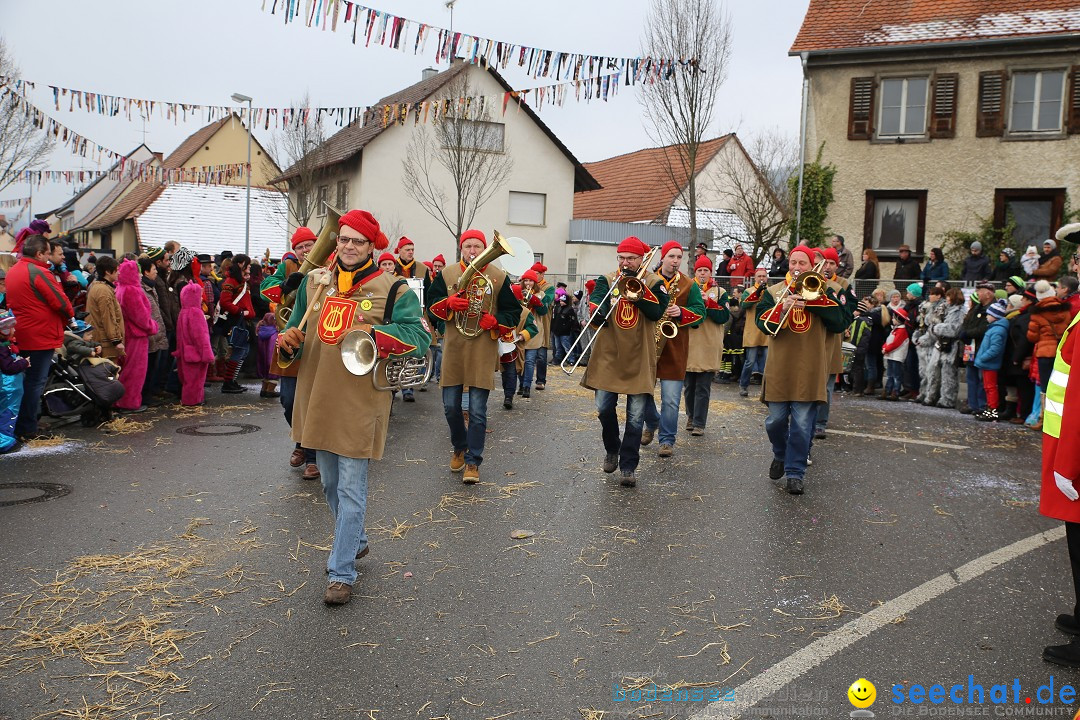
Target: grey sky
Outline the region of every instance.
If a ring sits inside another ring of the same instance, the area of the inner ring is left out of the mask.
[[[0,30],[25,78],[39,84],[32,99],[59,122],[118,152],[128,153],[142,141],[142,122],[54,109],[47,84],[138,98],[225,105],[234,91],[250,95],[259,106],[286,106],[309,92],[313,106],[365,105],[416,81],[433,60],[432,42],[426,55],[351,44],[349,34],[311,29],[260,9],[262,0],[110,0],[104,3],[81,0],[1,0]],[[735,129],[744,137],[775,126],[794,137],[798,132],[800,80],[799,62],[786,54],[802,20],[809,0],[729,0],[727,7],[734,24],[733,64],[720,98],[716,135]],[[636,56],[649,0],[548,0],[542,3],[488,0],[458,0],[454,15],[455,30],[541,48],[616,56]],[[569,100],[563,108],[544,107],[540,116],[581,161],[593,161],[649,146],[634,88],[622,88],[614,100],[579,103]],[[450,18],[442,0],[369,0],[369,6],[437,26],[449,26]],[[166,154],[203,123],[200,119],[176,125],[156,117],[146,124],[148,146]],[[46,183],[33,191],[35,213],[61,205],[76,189],[71,185]],[[98,168],[60,146],[44,169]],[[545,84],[509,67],[504,75],[513,87],[525,88]],[[27,185],[15,185],[3,191],[3,199],[27,196]],[[256,137],[267,143],[267,134],[256,129]]]

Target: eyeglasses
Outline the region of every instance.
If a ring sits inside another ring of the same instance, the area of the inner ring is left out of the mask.
[[[372,241],[365,238],[354,238],[340,237],[336,240],[338,245],[346,246],[352,244],[359,248],[372,242]]]

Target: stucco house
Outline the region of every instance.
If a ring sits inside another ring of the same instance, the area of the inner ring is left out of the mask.
[[[488,152],[509,153],[514,163],[508,179],[479,209],[471,226],[482,230],[489,239],[496,228],[504,236],[522,236],[553,273],[560,273],[566,262],[566,244],[575,191],[596,188],[598,183],[528,105],[505,102],[512,88],[495,70],[456,60],[445,71],[426,70],[420,82],[377,101],[375,110],[336,133],[313,151],[316,195],[340,209],[363,208],[373,213],[394,245],[399,235],[408,235],[416,244],[418,260],[428,260],[440,253],[452,263],[458,249],[455,237],[406,193],[404,162],[413,134],[432,132],[431,121],[411,112],[403,122],[386,122],[382,108],[414,108],[428,100],[443,98],[452,87],[467,81],[470,95],[499,99],[486,113]],[[318,233],[325,213],[321,203],[308,224]],[[300,171],[295,165],[274,182],[297,180]],[[446,192],[451,192],[446,178],[440,178]],[[296,217],[290,217],[290,226],[296,227]],[[289,192],[298,192],[294,183]]]
[[[809,86],[805,161],[811,161],[824,143],[823,160],[838,167],[827,225],[844,236],[857,258],[860,248],[872,248],[884,259],[895,259],[898,246],[908,244],[920,257],[952,230],[977,231],[981,219],[992,218],[996,227],[1004,227],[1010,213],[1018,225],[1013,240],[1019,250],[1051,237],[1062,221],[1067,198],[1080,194],[1080,11],[1080,0],[913,0],[906,2],[851,0],[812,0],[789,54],[800,57]],[[882,274],[892,273],[892,263],[886,263]]]

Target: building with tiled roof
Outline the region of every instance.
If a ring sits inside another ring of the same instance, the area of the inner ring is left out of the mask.
[[[448,98],[464,82],[468,83],[470,96],[484,96],[488,104],[483,112],[491,134],[491,152],[509,155],[513,165],[507,180],[478,210],[470,226],[482,229],[489,239],[496,228],[504,235],[525,238],[554,274],[565,273],[565,254],[575,191],[598,188],[598,183],[530,107],[509,99],[512,88],[493,68],[456,61],[445,71],[426,70],[420,81],[374,103],[375,109],[327,139],[305,159],[305,172],[297,163],[274,181],[287,183],[291,193],[297,194],[309,185],[316,198],[342,209],[363,208],[372,211],[393,243],[402,234],[414,239],[418,258],[425,261],[440,253],[449,259],[456,257],[457,243],[453,234],[408,195],[403,163],[417,134],[433,132],[433,117],[420,104]],[[433,158],[430,179],[445,195],[447,209],[453,204],[454,191],[438,160]],[[325,206],[317,201],[315,213],[307,222],[317,233],[325,218]],[[409,109],[405,122],[386,121],[383,108]],[[294,196],[290,208],[307,205]],[[295,215],[289,219],[292,226],[303,223]]]
[[[1041,245],[1063,221],[1067,197],[1080,189],[1080,69],[1080,0],[812,0],[789,53],[802,61],[808,81],[806,160],[810,162],[822,147],[822,160],[837,167],[827,225],[845,238],[858,258],[859,248],[873,248],[883,260],[895,259],[899,245],[908,244],[919,256],[940,245],[958,261],[967,249],[950,247],[947,239],[957,232],[977,231],[985,218],[999,229],[1014,221],[1017,228],[1005,242],[1022,253],[1028,245]],[[882,265],[886,278],[891,272],[892,262]]]

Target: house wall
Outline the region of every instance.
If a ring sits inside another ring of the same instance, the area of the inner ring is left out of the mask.
[[[70,210],[70,214],[66,213],[64,219],[70,222],[76,222],[84,219],[88,213],[94,209],[106,196],[116,188],[119,183],[128,181],[113,179],[106,177],[97,182],[94,186],[87,189],[85,193],[76,199]],[[154,154],[144,145],[136,149],[129,158],[135,163],[140,163],[151,161],[153,166],[160,166],[160,161],[156,160]]]
[[[981,218],[993,217],[995,189],[1036,188],[1065,188],[1075,204],[1080,188],[1080,134],[1045,140],[1011,140],[999,137],[976,138],[976,122],[979,72],[1016,67],[1032,69],[1080,64],[1080,52],[1033,56],[929,59],[896,63],[861,64],[857,66],[810,67],[810,109],[805,161],[812,162],[820,145],[824,142],[823,161],[835,164],[834,199],[826,221],[829,228],[845,236],[857,259],[864,243],[869,246],[871,238],[863,238],[867,190],[927,190],[924,250],[940,245],[943,234],[950,230],[976,231]],[[955,138],[903,143],[847,139],[851,78],[883,74],[915,74],[933,72],[959,75]],[[882,265],[891,272],[892,262]]]
[[[746,182],[758,182],[754,168],[733,137],[721,147],[713,158],[697,175],[696,185],[697,205],[701,209],[737,210],[738,187],[732,184],[731,177],[733,173],[738,174]],[[684,190],[672,204],[688,206],[688,193]]]
[[[227,122],[211,137],[209,141],[186,162],[183,167],[194,168],[205,166],[233,164],[247,162],[248,131],[240,120],[234,116],[231,121]],[[268,157],[255,138],[252,144],[252,184],[264,186],[269,184],[269,180],[279,175],[280,171]],[[242,175],[227,184],[246,186],[246,176]]]

